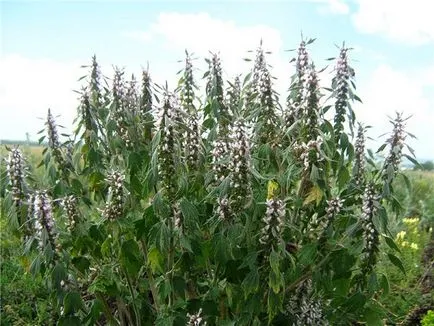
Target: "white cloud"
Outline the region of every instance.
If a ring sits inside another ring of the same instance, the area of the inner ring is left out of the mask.
[[[307,0],[312,2],[322,4],[319,8],[319,12],[325,14],[331,13],[332,14],[348,14],[350,10],[349,6],[348,5],[345,0]]]
[[[54,115],[61,114],[58,122],[68,128],[75,116],[78,95],[72,91],[78,88],[77,80],[83,73],[78,63],[64,63],[46,59],[31,59],[16,55],[10,55],[0,58],[0,99],[1,117],[0,122],[1,138],[24,139],[27,131],[35,141],[36,132],[43,128],[44,121],[37,118],[46,118],[48,108],[51,108]]]
[[[356,27],[361,32],[370,34],[377,33],[381,34],[393,40],[415,45],[430,43],[434,43],[434,24],[432,18],[432,2],[428,0],[398,1],[392,0],[357,0],[358,4],[358,10],[353,16],[353,21]]]
[[[414,140],[408,139],[409,143],[416,151],[417,156],[423,158],[432,158],[434,154],[434,144],[432,141],[434,134],[433,126],[434,120],[434,97],[423,89],[429,85],[427,79],[423,78],[425,72],[416,72],[411,74],[396,70],[388,65],[380,65],[373,72],[367,81],[360,83],[358,88],[358,92],[364,103],[356,107],[358,119],[367,124],[374,127],[369,131],[369,135],[374,138],[375,147],[378,147],[386,138],[379,139],[378,136],[387,131],[391,131],[392,127],[388,121],[387,116],[394,117],[396,111],[404,113],[404,116],[412,115],[411,119],[407,122],[407,131],[414,133],[419,140]]]
[[[272,73],[279,79],[288,78],[289,68],[288,60],[283,56],[283,41],[280,33],[277,29],[261,24],[246,26],[241,26],[230,20],[223,20],[212,18],[208,13],[185,14],[170,12],[159,14],[156,22],[151,25],[148,30],[142,31],[130,32],[128,36],[137,39],[141,39],[149,44],[157,40],[163,43],[165,48],[169,51],[183,55],[184,48],[191,52],[201,59],[197,62],[199,69],[203,70],[207,68],[203,63],[203,58],[209,57],[211,52],[220,54],[223,70],[228,73],[227,78],[231,79],[237,74],[245,72],[252,66],[252,62],[247,62],[242,59],[247,57],[253,58],[255,53],[247,53],[247,51],[256,49],[261,39],[264,39],[264,48],[272,53],[267,60],[274,68]]]

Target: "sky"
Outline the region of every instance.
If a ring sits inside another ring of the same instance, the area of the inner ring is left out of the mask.
[[[434,24],[431,14],[431,0],[396,1],[392,0],[346,0],[204,1],[31,1],[2,1],[0,7],[0,139],[24,140],[28,132],[32,140],[37,140],[37,133],[42,127],[49,107],[67,131],[71,131],[78,104],[78,94],[73,91],[81,88],[80,77],[88,73],[88,69],[80,67],[89,64],[92,56],[96,55],[105,76],[113,77],[113,66],[124,67],[127,74],[140,75],[141,69],[148,65],[154,81],[160,85],[167,81],[170,89],[176,88],[177,72],[183,68],[182,60],[186,50],[195,54],[196,79],[201,79],[206,68],[204,58],[209,57],[209,51],[220,53],[225,78],[229,80],[251,68],[252,63],[242,59],[254,57],[248,50],[255,50],[262,38],[264,48],[272,52],[267,60],[273,66],[272,75],[276,77],[275,88],[284,98],[295,66],[289,62],[295,53],[287,51],[297,48],[302,36],[317,39],[307,48],[317,68],[330,67],[320,77],[321,86],[330,86],[332,62],[325,59],[338,56],[339,46],[344,43],[353,49],[350,53],[351,64],[356,72],[357,94],[364,103],[354,105],[358,120],[372,127],[368,134],[372,139],[368,146],[376,150],[386,139],[379,136],[391,130],[388,116],[394,116],[396,111],[412,117],[407,124],[407,130],[418,138],[407,142],[414,148],[419,159],[434,159]]]

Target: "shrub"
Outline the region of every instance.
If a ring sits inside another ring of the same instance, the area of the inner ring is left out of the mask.
[[[406,137],[404,117],[399,113],[392,121],[393,131],[379,151],[387,150],[385,161],[377,161],[372,152],[365,149],[366,127],[357,123],[352,103],[360,100],[355,93],[354,72],[348,57],[349,49],[343,46],[336,61],[332,88],[321,89],[319,85],[319,72],[308,54],[309,41],[303,40],[299,47],[285,108],[281,107],[262,44],[257,50],[253,68],[247,75],[226,83],[223,79],[222,63],[215,53],[208,61],[209,69],[205,74],[205,94],[201,98],[194,78],[191,57],[187,55],[178,88],[172,91],[152,83],[149,71],[144,71],[140,94],[135,79],[126,81],[122,70],[116,69],[112,89],[105,89],[96,59],[92,59],[88,84],[82,91],[74,135],[64,143],[59,139],[59,128],[52,113],[48,112],[45,133],[40,142],[48,141],[41,164],[45,170],[43,182],[34,182],[29,174],[21,173],[18,202],[13,169],[8,169],[10,185],[4,201],[12,225],[25,226],[30,231],[23,239],[26,256],[36,254],[30,268],[33,274],[47,278],[53,320],[62,325],[104,324],[117,325],[261,325],[265,324],[318,325],[380,324],[385,313],[376,298],[390,289],[387,276],[376,271],[377,261],[384,257],[404,272],[404,265],[396,255],[398,248],[388,227],[388,211],[398,211],[399,205],[394,196],[393,181],[398,173],[402,156],[415,160],[403,152]],[[325,119],[327,111],[335,113],[332,120]],[[326,94],[331,95],[325,105],[321,100]],[[357,131],[354,146],[352,134]]]

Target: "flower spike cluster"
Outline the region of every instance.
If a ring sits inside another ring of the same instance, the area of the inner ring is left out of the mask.
[[[376,213],[377,209],[377,203],[378,197],[375,192],[374,184],[368,184],[365,189],[363,197],[362,208],[361,221],[364,232],[364,242],[365,242],[362,259],[362,267],[364,274],[371,271],[376,263],[377,259],[377,253],[379,250],[379,234],[373,222],[373,218]]]
[[[194,314],[191,314],[187,313],[187,319],[188,317],[187,326],[206,326],[207,322],[203,322],[202,312],[202,308],[200,308],[198,312]]]
[[[405,125],[405,120],[400,113],[396,113],[396,118],[391,122],[394,127],[391,137],[386,141],[390,146],[390,150],[385,162],[384,170],[383,179],[390,183],[398,171],[401,161],[403,148],[405,144],[406,134],[404,129]],[[391,173],[388,172],[391,171]]]
[[[68,226],[67,227],[69,231],[72,231],[75,227],[79,220],[78,203],[77,197],[73,195],[70,195],[63,198],[62,202],[62,206],[64,207],[66,214],[68,222]]]
[[[355,154],[354,175],[354,179],[357,186],[363,186],[364,182],[365,168],[365,129],[360,123],[359,126],[355,146]]]
[[[125,87],[124,80],[123,76],[124,72],[120,70],[116,69],[113,84],[113,98],[114,110],[113,115],[116,122],[117,130],[118,134],[121,138],[125,144],[126,148],[131,148],[132,142],[128,129],[128,125],[126,117],[125,97],[126,97]]]
[[[193,67],[190,56],[188,53],[185,61],[184,80],[181,91],[181,103],[184,111],[187,115],[187,125],[186,144],[185,148],[187,165],[190,171],[194,170],[198,165],[200,146],[200,139],[199,120],[197,111],[194,102],[195,97],[194,90],[196,87],[193,76]]]
[[[108,199],[104,208],[102,212],[103,217],[108,220],[114,220],[118,219],[123,216],[124,208],[124,198],[123,187],[124,175],[118,171],[114,171],[109,174],[106,180],[109,185],[108,195]]]
[[[334,129],[337,140],[344,129],[345,116],[347,112],[349,93],[349,80],[352,75],[352,71],[348,64],[348,58],[347,56],[348,48],[343,47],[340,52],[336,65],[336,75],[334,79],[334,83],[336,95],[335,109],[334,124]]]
[[[56,244],[57,234],[55,230],[55,224],[52,207],[51,200],[46,191],[36,191],[34,199],[34,216],[36,236],[39,240],[39,245],[42,251],[48,245],[50,245],[53,252],[60,248]]]
[[[306,48],[306,42],[302,41],[299,46],[297,54],[296,63],[296,79],[292,85],[290,89],[291,93],[287,100],[287,109],[286,124],[288,128],[301,117],[303,113],[302,105],[304,101],[304,96],[303,92],[307,80],[307,76],[309,65],[309,55]]]
[[[300,284],[300,285],[297,289],[295,295],[291,298],[287,314],[291,315],[294,319],[294,323],[292,323],[292,326],[328,326],[329,324],[325,316],[324,316],[322,300],[315,298],[311,279],[309,279]]]
[[[24,158],[21,150],[17,148],[11,149],[8,157],[6,161],[6,166],[9,182],[11,186],[10,192],[11,190],[12,199],[16,207],[21,206],[24,193],[24,179],[25,175]]]
[[[247,137],[247,133],[245,124],[243,120],[237,120],[233,128],[231,140],[232,148],[230,168],[232,175],[230,187],[231,197],[232,200],[231,205],[236,212],[241,211],[249,200],[252,192],[250,178],[250,150]]]
[[[160,124],[159,128],[160,134],[160,142],[158,150],[158,171],[161,181],[162,187],[170,199],[172,199],[176,192],[176,185],[174,180],[175,174],[175,160],[176,140],[177,136],[176,131],[176,125],[174,120],[175,112],[173,95],[166,93],[165,96],[161,112]]]
[[[325,220],[321,221],[322,227],[322,236],[326,235],[325,234],[325,233],[332,224],[336,217],[341,211],[343,206],[344,200],[338,197],[327,200],[327,204],[326,211]]]
[[[266,200],[266,210],[265,215],[263,218],[263,223],[264,225],[261,232],[260,243],[266,245],[276,246],[282,230],[284,225],[286,212],[285,211],[285,203],[279,199],[272,198]]]
[[[323,157],[321,155],[321,148],[323,141],[319,135],[316,140],[311,140],[307,143],[295,144],[294,147],[294,151],[300,159],[303,164],[303,169],[305,172],[309,171],[311,166],[315,163],[322,161]]]

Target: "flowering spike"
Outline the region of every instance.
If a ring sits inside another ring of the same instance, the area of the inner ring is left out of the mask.
[[[285,213],[285,204],[282,200],[273,198],[271,199],[267,199],[266,204],[266,212],[263,221],[264,225],[261,232],[260,243],[264,245],[271,246],[276,246],[281,234],[284,225]]]
[[[307,143],[295,144],[294,147],[294,151],[297,157],[299,157],[303,165],[304,172],[309,172],[312,165],[319,162],[323,161],[323,157],[321,155],[321,148],[323,141],[319,135],[316,140],[311,140]]]
[[[241,99],[241,82],[239,76],[236,76],[234,80],[233,84],[231,84],[227,92],[227,105],[230,110],[234,115],[238,116],[242,115],[239,108]]]
[[[290,93],[287,99],[286,103],[287,111],[286,109],[285,122],[286,128],[290,127],[303,116],[303,103],[305,98],[304,94],[304,90],[306,86],[308,69],[309,67],[309,56],[306,47],[306,42],[302,40],[299,47],[297,52],[296,65],[296,72],[294,80],[291,84],[290,89]]]
[[[224,101],[223,81],[221,63],[219,56],[217,54],[213,54],[212,58],[209,64],[209,69],[208,82],[206,88],[207,94],[211,102],[216,106],[216,110],[213,110],[214,117],[218,124],[218,137],[223,139],[227,139],[229,134],[229,126],[232,118],[229,110]]]
[[[257,99],[259,106],[259,110],[257,124],[258,142],[261,144],[273,144],[276,142],[277,116],[275,110],[275,104],[274,93],[272,88],[271,77],[269,72],[267,68],[263,67],[262,71],[260,71],[257,93]]]
[[[101,75],[100,68],[97,62],[95,54],[92,58],[92,62],[90,78],[90,97],[92,105],[97,108],[101,107],[102,103],[102,96],[101,92],[100,79]]]
[[[169,199],[173,199],[176,192],[176,184],[174,179],[175,175],[175,141],[177,136],[176,133],[176,125],[174,119],[175,114],[174,110],[173,96],[167,93],[166,92],[161,112],[161,117],[159,129],[160,133],[160,143],[158,149],[158,160],[159,162],[158,169],[162,187],[167,194]]]
[[[241,211],[249,201],[252,193],[250,178],[250,150],[247,137],[247,133],[245,124],[243,120],[236,120],[232,133],[232,143],[231,164],[230,169],[232,173],[232,177],[230,186],[231,192],[231,197],[232,201],[231,205],[236,212]]]
[[[36,236],[39,240],[39,245],[42,251],[47,245],[51,246],[51,250],[54,252],[60,248],[56,245],[57,235],[55,228],[55,220],[54,222],[52,207],[51,202],[51,198],[48,196],[46,191],[38,191],[35,193],[34,206],[34,216],[35,224]]]
[[[306,99],[304,111],[304,120],[305,128],[304,139],[308,140],[315,140],[319,135],[318,131],[319,121],[319,84],[317,74],[313,65],[308,76],[306,87],[306,93],[305,97]]]
[[[129,113],[134,115],[138,112],[139,104],[139,100],[137,88],[137,83],[136,79],[134,75],[132,75],[131,80],[126,84],[128,84],[128,88],[126,89],[124,101],[125,108],[128,112]]]
[[[374,184],[368,184],[365,188],[362,204],[362,209],[361,222],[363,227],[364,233],[364,246],[362,260],[362,269],[363,275],[371,271],[376,263],[377,259],[377,253],[379,250],[379,234],[373,222],[373,218],[377,211],[378,197],[375,192]]]
[[[329,324],[323,312],[323,303],[321,298],[315,298],[311,279],[306,279],[308,280],[302,282],[298,287],[295,294],[291,297],[289,305],[287,310],[287,314],[292,316],[295,321],[292,325],[295,326],[328,326]]]
[[[322,221],[322,236],[326,235],[325,234],[325,233],[332,224],[336,217],[340,212],[343,206],[344,200],[343,200],[338,197],[326,201],[328,202],[327,203],[325,220]]]
[[[264,70],[267,70],[267,66],[265,58],[265,55],[262,46],[262,41],[259,46],[256,50],[256,55],[253,69],[253,73],[252,86],[254,91],[261,87],[260,84],[261,77],[263,73]]]
[[[229,168],[229,163],[230,149],[228,143],[222,140],[218,139],[213,143],[212,158],[212,166],[214,174],[214,178],[217,184],[220,184],[229,174],[230,169]]]
[[[143,70],[142,74],[142,78],[141,93],[139,107],[139,113],[142,122],[144,126],[145,138],[149,143],[152,139],[152,130],[154,123],[152,113],[151,114],[153,101],[152,98],[152,90],[151,86],[152,84],[150,74],[148,70]]]
[[[193,114],[189,116],[187,123],[187,137],[186,141],[187,163],[188,169],[191,171],[197,168],[199,162],[200,146],[200,139],[199,124],[197,114]]]
[[[354,180],[356,185],[360,187],[364,185],[365,171],[365,128],[360,123],[359,125],[357,136],[355,144],[355,162],[353,172]]]
[[[383,179],[390,184],[396,174],[398,172],[402,157],[402,152],[405,142],[406,136],[404,128],[405,126],[405,119],[402,118],[402,114],[396,112],[396,117],[391,123],[394,127],[391,137],[386,141],[390,146],[390,150],[388,155],[386,158],[384,167],[383,172]]]
[[[57,151],[60,147],[60,143],[57,129],[57,125],[53,116],[50,109],[48,109],[47,120],[46,122],[49,146],[53,151]]]
[[[66,196],[62,201],[62,204],[65,210],[68,222],[68,226],[67,227],[69,231],[72,231],[75,227],[76,225],[79,221],[78,202],[77,197],[73,195],[68,195],[70,196]]]
[[[187,313],[187,319],[188,317],[187,326],[206,326],[207,323],[205,321],[203,322],[202,312],[202,308],[200,308],[198,312],[194,314],[191,314]]]
[[[24,158],[21,150],[17,148],[11,149],[8,157],[6,161],[7,167],[7,171],[9,182],[11,189],[12,199],[14,203],[17,208],[21,206],[24,195],[24,179],[25,175]]]
[[[196,87],[193,75],[193,68],[190,55],[187,53],[185,64],[184,76],[181,91],[181,103],[184,111],[188,116],[187,125],[186,146],[185,146],[187,161],[187,166],[190,171],[196,169],[198,163],[200,146],[199,145],[200,134],[199,127],[199,120],[196,108],[194,105],[194,100],[195,96],[194,91]]]
[[[123,183],[125,176],[118,171],[114,171],[109,174],[106,180],[109,184],[108,197],[106,204],[102,212],[103,217],[108,220],[114,220],[118,219],[123,216],[124,208],[124,200]]]
[[[224,221],[229,221],[231,218],[233,213],[232,210],[230,203],[226,195],[225,197],[219,198],[217,200],[217,205],[218,203],[217,209],[217,213],[219,218]]]
[[[114,120],[116,121],[117,131],[118,134],[124,142],[127,148],[131,148],[132,144],[128,129],[128,125],[126,117],[126,109],[125,102],[126,93],[125,88],[124,77],[123,79],[124,72],[116,68],[113,84],[113,90],[112,88],[113,96],[113,105],[114,111],[112,112]]]

